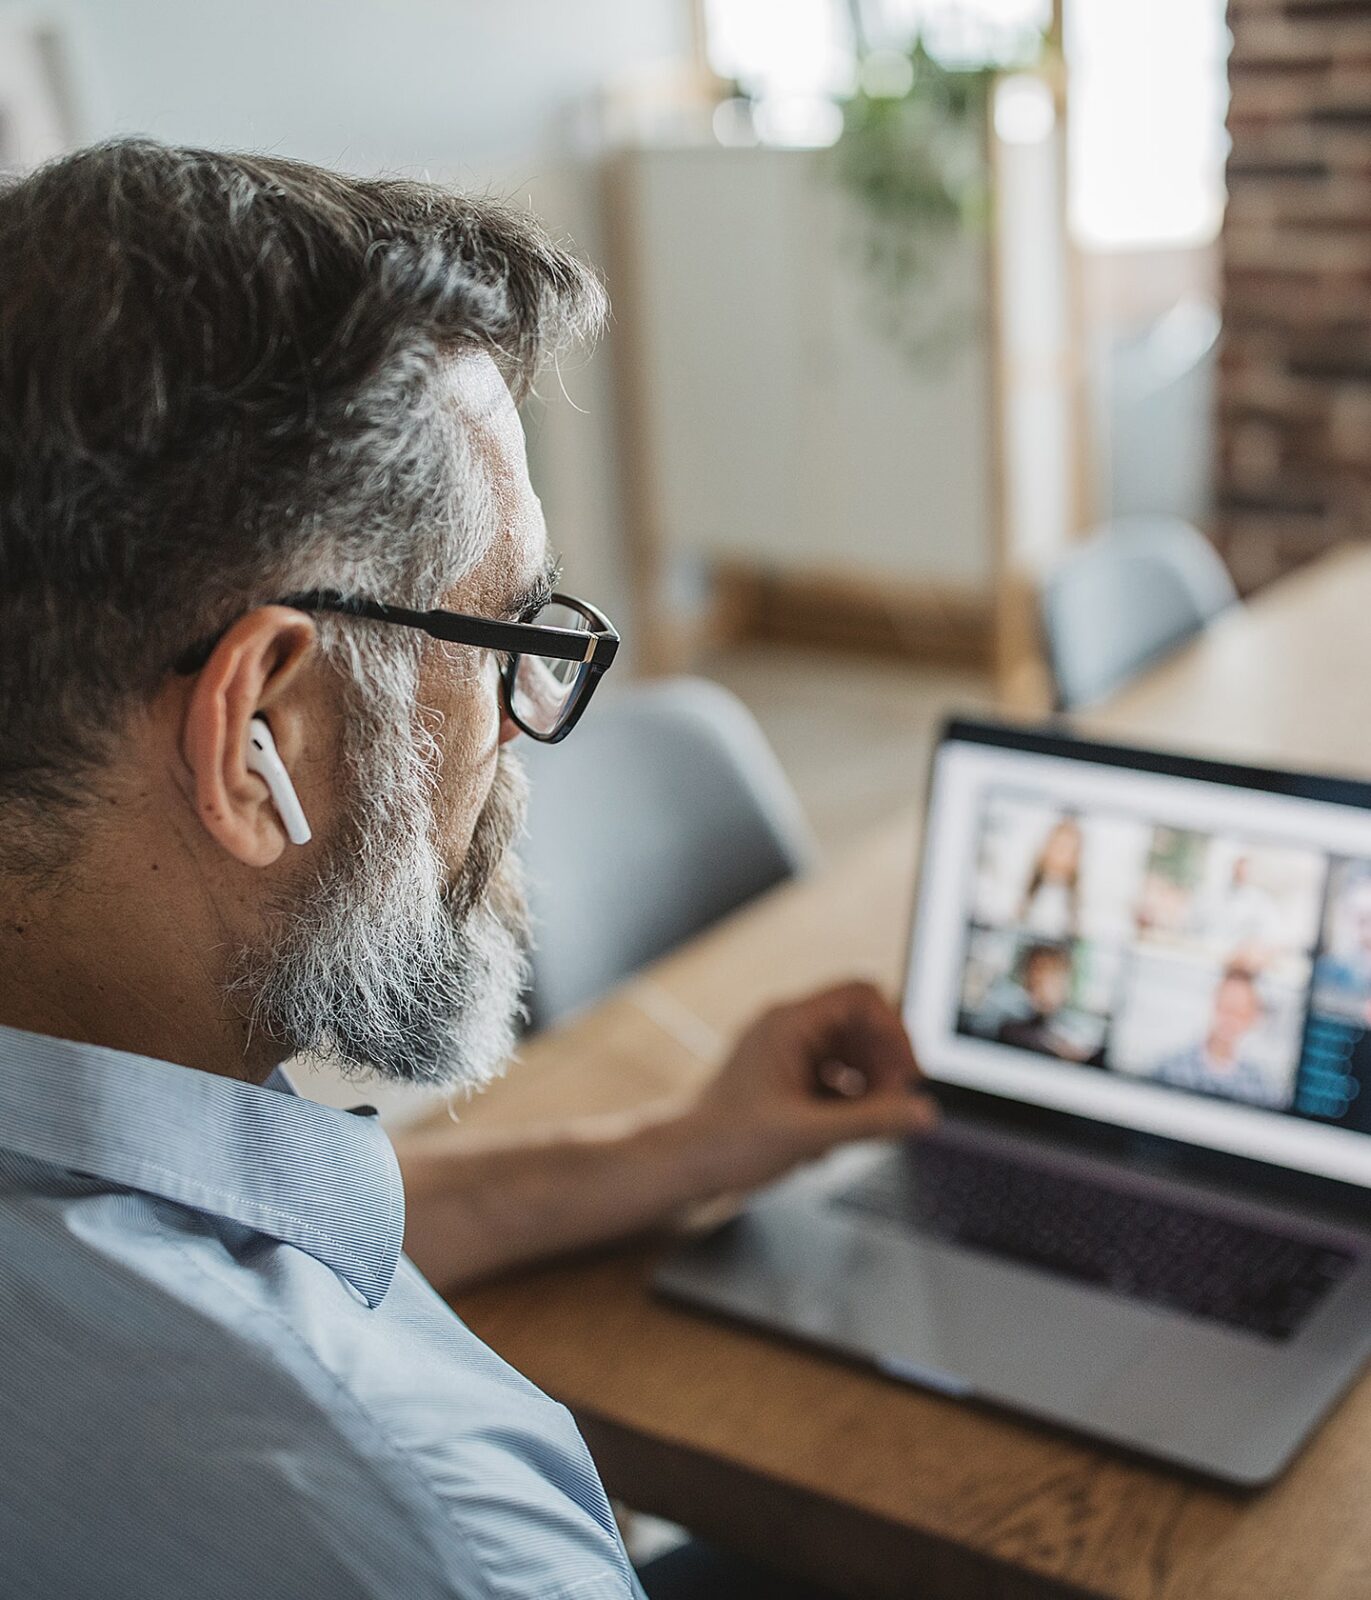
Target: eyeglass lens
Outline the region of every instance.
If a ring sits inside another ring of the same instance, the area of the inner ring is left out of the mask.
[[[574,706],[587,676],[586,664],[529,654],[518,656],[510,691],[510,709],[516,719],[536,734],[552,734],[560,727]],[[571,630],[585,630],[593,627],[593,621],[579,608],[555,602],[542,609],[532,620],[536,625]]]

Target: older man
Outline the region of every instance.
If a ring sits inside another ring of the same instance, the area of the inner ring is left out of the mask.
[[[571,640],[540,632],[554,577],[515,408],[539,362],[602,316],[596,280],[528,224],[493,206],[414,184],[359,181],[287,162],[122,142],[76,154],[0,193],[0,1317],[0,1589],[17,1596],[620,1597],[635,1585],[595,1472],[570,1419],[476,1341],[400,1253],[408,1179],[411,1246],[440,1288],[517,1261],[657,1223],[694,1198],[767,1180],[843,1138],[916,1132],[929,1118],[897,1018],[866,988],[843,989],[767,1014],[695,1101],[609,1129],[569,1129],[480,1151],[434,1134],[397,1155],[374,1120],[297,1099],[277,1068],[298,1052],[398,1082],[479,1087],[508,1053],[525,943],[512,840],[521,816],[513,736],[552,733],[590,682],[538,659],[559,645],[603,666],[611,632],[591,607]],[[850,1104],[815,1095],[816,1066],[836,1057],[866,1076],[869,1094]]]

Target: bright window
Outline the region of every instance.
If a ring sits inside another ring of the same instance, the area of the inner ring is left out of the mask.
[[[1224,0],[1066,0],[1070,120],[1072,226],[1077,239],[1090,249],[1115,250],[1194,246],[1211,241],[1219,231],[1224,207],[1228,36]]]
[[[746,92],[756,97],[828,95],[849,92],[852,82],[851,33],[842,8],[831,0],[705,0],[711,68],[722,77],[737,80]]]
[[[705,0],[711,66],[723,77],[737,80],[756,96],[836,94],[850,92],[856,27],[860,27],[870,49],[901,47],[919,30],[932,53],[947,65],[1020,64],[1050,20],[1051,0],[897,0],[844,4],[839,0]]]
[[[1065,0],[1071,136],[1071,215],[1076,237],[1089,248],[1109,250],[1194,246],[1217,236],[1223,213],[1228,36],[1224,0]],[[919,30],[932,53],[947,65],[1021,64],[1051,18],[1051,0],[803,0],[705,0],[711,66],[722,76],[740,81],[746,92],[761,100],[832,96],[851,92],[857,27],[871,49],[901,47]]]

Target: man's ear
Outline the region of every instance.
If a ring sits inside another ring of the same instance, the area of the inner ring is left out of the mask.
[[[283,606],[264,606],[248,613],[228,628],[199,673],[186,703],[180,748],[188,773],[188,788],[199,823],[212,838],[234,858],[247,866],[266,867],[277,861],[288,845],[287,833],[264,778],[248,767],[252,718],[261,717],[268,726],[279,758],[288,773],[302,763],[306,750],[308,722],[301,696],[300,673],[318,639],[313,621],[303,613]]]

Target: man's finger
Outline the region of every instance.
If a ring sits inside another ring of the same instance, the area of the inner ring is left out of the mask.
[[[892,1088],[917,1082],[921,1077],[902,1018],[887,998],[870,983],[849,983],[821,993],[796,1009],[806,1013],[803,1020],[812,1048],[862,1074],[872,1088]]]
[[[866,1072],[854,1065],[831,1058],[821,1063],[815,1072],[816,1082],[821,1091],[847,1100],[862,1098],[870,1091],[871,1081]]]
[[[815,1101],[806,1113],[818,1137],[826,1144],[869,1138],[883,1139],[916,1136],[928,1133],[937,1125],[939,1113],[935,1102],[926,1095],[887,1091],[858,1100],[840,1101],[833,1099]]]

